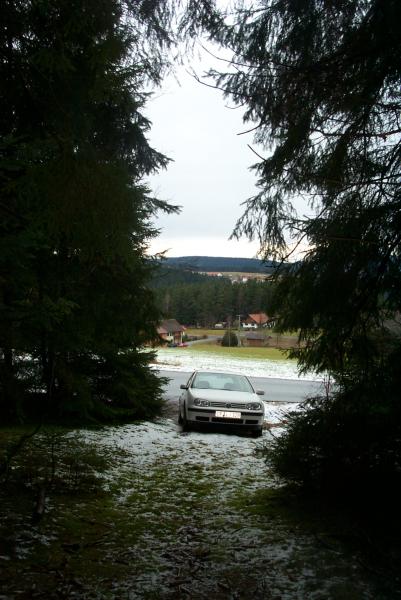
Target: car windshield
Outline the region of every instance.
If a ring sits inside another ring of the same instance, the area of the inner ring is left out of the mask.
[[[220,373],[199,372],[195,376],[192,383],[192,388],[201,389],[209,389],[222,390],[252,393],[254,391],[248,379],[244,376],[232,374]]]

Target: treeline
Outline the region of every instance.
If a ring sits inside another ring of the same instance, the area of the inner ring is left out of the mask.
[[[155,290],[157,306],[167,318],[175,318],[181,323],[187,325],[199,325],[203,327],[209,327],[218,322],[237,319],[240,314],[242,319],[250,313],[261,312],[270,313],[270,306],[274,285],[270,280],[262,281],[252,280],[242,283],[233,283],[227,278],[203,277],[201,281],[188,283],[177,283],[161,287]]]
[[[269,274],[273,272],[278,264],[273,261],[264,261],[259,259],[235,257],[220,257],[198,256],[186,256],[182,257],[173,257],[164,259],[166,265],[172,267],[177,267],[194,271],[217,272],[232,272],[255,273],[262,273]]]
[[[193,272],[190,270],[167,266],[164,264],[157,263],[157,268],[154,270],[152,279],[150,283],[151,289],[165,288],[179,284],[204,283],[210,279],[210,276]]]

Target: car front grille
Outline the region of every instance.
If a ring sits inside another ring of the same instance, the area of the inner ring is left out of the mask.
[[[210,406],[218,408],[230,408],[234,410],[246,409],[247,408],[247,404],[243,403],[230,403],[218,401],[216,402],[211,401],[213,402],[210,402]]]

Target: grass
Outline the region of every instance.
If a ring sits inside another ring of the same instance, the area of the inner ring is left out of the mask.
[[[270,329],[264,329],[256,331],[266,336],[266,342],[269,348],[284,349],[292,348],[298,346],[298,336],[296,332],[290,332],[278,333]],[[189,336],[195,336],[200,339],[203,336],[211,338],[208,343],[212,344],[215,343],[216,336],[221,339],[226,331],[225,329],[188,329],[185,333]],[[245,341],[246,330],[241,330],[239,334],[235,328],[231,330],[244,341]],[[255,329],[250,331],[254,333]]]
[[[95,461],[101,475],[108,471],[112,478],[99,477],[99,486],[88,491],[83,480],[80,486],[71,486],[57,478],[53,487],[47,489],[47,509],[43,520],[37,525],[31,525],[30,516],[35,498],[35,489],[52,457],[52,441],[46,431],[27,443],[24,452],[15,457],[7,486],[0,490],[0,562],[4,568],[0,580],[6,582],[11,598],[23,588],[27,598],[34,591],[33,597],[72,597],[111,599],[125,596],[122,590],[143,580],[150,589],[141,589],[141,598],[165,598],[155,592],[153,579],[164,571],[173,591],[184,576],[190,582],[191,568],[185,573],[188,556],[201,567],[211,554],[209,546],[208,509],[216,493],[216,477],[219,483],[218,466],[213,464],[211,473],[208,464],[188,463],[186,468],[177,460],[177,450],[167,442],[160,456],[156,451],[154,462],[141,469],[134,450],[131,456],[96,444],[82,444],[79,433],[76,442],[77,461],[90,470]],[[0,430],[0,448],[4,456],[10,443],[19,438],[20,429]],[[17,560],[14,556],[15,546],[23,543],[24,550]],[[61,427],[57,432],[62,441],[66,433],[69,443],[75,446],[74,442]],[[68,449],[63,446],[62,467],[66,462],[64,454]],[[183,527],[185,531],[184,537],[177,532]],[[179,587],[176,596],[181,597]]]
[[[277,348],[261,347],[225,347],[215,344],[206,343],[204,344],[197,344],[191,347],[191,351],[204,353],[217,354],[220,356],[224,356],[234,358],[241,358],[251,360],[263,360],[265,359],[279,361],[289,360],[283,351]]]
[[[188,328],[185,333],[190,336],[192,336],[201,337],[205,335],[210,336],[217,336],[221,337],[224,335],[225,329],[206,329]]]
[[[250,454],[257,442],[239,443],[236,436],[225,439],[177,433],[173,424],[166,422],[163,426],[147,424],[147,428],[130,426],[100,430],[90,442],[82,433],[63,430],[44,432],[29,442],[13,463],[8,482],[0,487],[0,581],[5,598],[74,598],[105,600],[136,598],[163,600],[174,598],[201,600],[205,597],[225,600],[234,596],[245,600],[311,597],[335,600],[368,598],[393,599],[392,590],[374,595],[364,595],[364,581],[369,579],[369,570],[362,571],[353,555],[342,542],[350,524],[339,514],[339,520],[325,522],[318,503],[311,511],[305,511],[297,495],[287,488],[276,488],[256,457]],[[35,525],[30,520],[35,494],[35,476],[39,481],[53,453],[55,434],[59,440],[58,473],[54,487],[47,489],[47,507],[43,519]],[[67,452],[72,453],[84,472],[98,471],[97,486],[81,478],[78,485],[69,485]],[[0,448],[4,456],[9,445],[22,432],[0,428]],[[123,448],[116,443],[123,435],[134,443]]]
[[[187,328],[185,333],[188,335],[193,335],[199,337],[203,335],[213,336],[217,336],[222,337],[227,329],[225,328],[221,329],[199,328]],[[296,338],[298,333],[291,331],[287,331],[283,333],[277,334],[274,329],[266,329],[262,328],[262,332],[266,332],[273,337],[277,337],[277,335],[281,338]],[[241,334],[245,334],[247,330],[241,328]],[[232,328],[232,332],[238,333],[238,329]],[[252,329],[249,331],[261,331]]]

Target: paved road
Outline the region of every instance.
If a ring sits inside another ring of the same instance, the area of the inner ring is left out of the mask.
[[[195,345],[198,344],[202,344],[211,342],[215,342],[217,339],[222,337],[222,335],[208,335],[207,338],[201,338],[197,340],[194,340],[186,342],[188,345],[189,346]]]
[[[321,390],[321,383],[311,381],[270,378],[250,377],[250,379],[256,389],[262,389],[265,393],[264,400],[268,402],[270,401],[279,402],[292,402],[297,403],[303,400],[309,395],[315,394]],[[166,377],[171,378],[165,389],[165,395],[167,400],[171,402],[178,399],[180,392],[180,384],[185,383],[189,379],[190,372],[160,371],[160,375]]]

